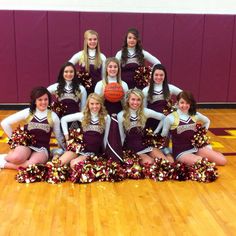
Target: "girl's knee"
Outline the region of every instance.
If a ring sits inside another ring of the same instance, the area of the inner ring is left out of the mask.
[[[28,159],[24,157],[23,158],[20,154],[13,152],[12,153],[8,155],[6,159],[7,161],[12,163],[15,164],[20,164],[26,161]]]

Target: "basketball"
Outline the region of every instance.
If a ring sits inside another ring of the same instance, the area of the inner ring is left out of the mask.
[[[105,86],[104,95],[105,99],[111,102],[117,102],[121,100],[123,98],[124,94],[123,87],[118,83],[112,82],[114,83],[110,83]]]

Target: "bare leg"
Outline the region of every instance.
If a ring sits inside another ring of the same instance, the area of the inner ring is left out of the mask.
[[[59,159],[60,160],[62,165],[69,163],[71,160],[76,158],[77,156],[78,155],[74,152],[70,151],[66,151]]]
[[[188,165],[192,165],[199,160],[203,159],[202,158],[201,156],[191,153],[186,154],[180,155],[182,156],[178,158],[177,161],[184,163]]]
[[[45,152],[33,152],[31,155],[29,160],[27,160],[24,162],[20,164],[17,164],[9,162],[6,163],[4,168],[13,169],[18,169],[20,167],[26,167],[33,164],[41,164],[46,163],[46,162],[48,158]]]
[[[139,155],[141,159],[141,163],[142,165],[145,164],[153,164],[154,162],[154,158],[153,158],[150,156],[146,154],[139,154]]]
[[[168,157],[164,155],[161,151],[162,150],[156,149],[158,148],[153,148],[153,149],[149,154],[152,158],[156,158],[156,157],[167,160],[170,162],[174,162],[174,161],[171,155],[168,156]]]
[[[32,150],[28,147],[23,146],[19,146],[17,147],[13,150],[9,152],[9,153],[5,158],[6,161],[10,163],[16,164],[16,165],[24,163],[25,161],[29,159],[32,152]]]
[[[71,159],[70,166],[72,169],[73,169],[75,165],[79,163],[80,162],[82,162],[86,160],[87,158],[87,156],[84,156],[82,155],[78,157],[72,160]]]
[[[217,165],[224,165],[228,162],[227,161],[223,154],[222,154],[211,149],[207,147],[203,147],[198,150],[197,154],[203,157],[206,157],[209,161],[217,163],[215,164]]]

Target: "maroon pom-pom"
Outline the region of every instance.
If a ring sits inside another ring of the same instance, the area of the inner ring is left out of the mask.
[[[77,74],[79,81],[83,86],[87,89],[91,88],[93,84],[93,79],[91,75],[87,72],[83,71],[78,71]]]
[[[205,146],[210,144],[210,139],[208,135],[207,137],[207,131],[205,127],[204,127],[199,123],[196,124],[196,129],[192,142],[192,144],[194,147],[201,148]]]
[[[144,67],[146,66],[139,66],[135,71],[134,80],[136,84],[137,87],[141,89],[145,87],[149,84],[151,75],[151,68],[150,66]]]

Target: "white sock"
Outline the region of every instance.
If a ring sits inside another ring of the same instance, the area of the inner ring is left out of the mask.
[[[0,168],[4,168],[4,167],[7,162],[5,159],[5,157],[8,155],[6,154],[0,154]]]

